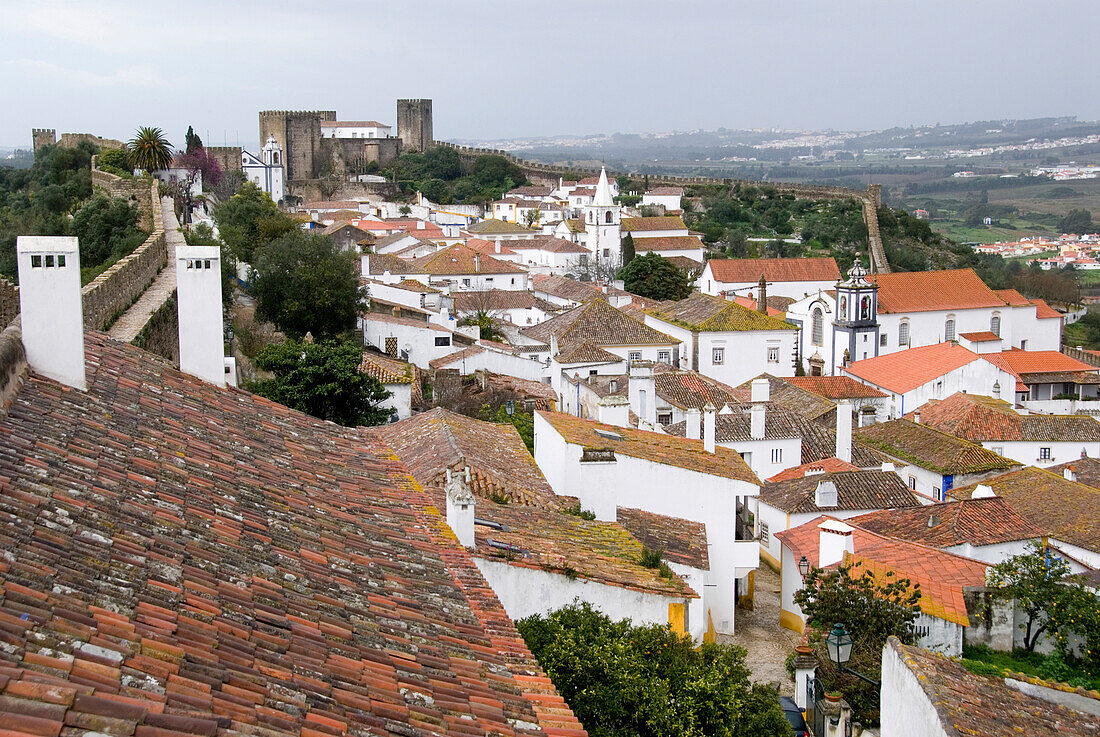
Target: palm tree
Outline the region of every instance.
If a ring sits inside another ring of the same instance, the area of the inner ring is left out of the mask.
[[[172,148],[170,142],[165,138],[162,129],[155,127],[141,127],[137,129],[135,137],[127,144],[132,164],[137,168],[150,172],[168,168],[172,159]]]

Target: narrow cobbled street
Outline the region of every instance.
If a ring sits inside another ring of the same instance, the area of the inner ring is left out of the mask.
[[[754,607],[752,611],[741,608],[737,608],[735,624],[736,635],[726,640],[743,647],[747,650],[746,662],[752,673],[752,680],[768,683],[779,682],[781,695],[792,696],[794,685],[785,668],[785,660],[799,640],[799,635],[792,631],[779,627],[780,581],[778,574],[762,563],[755,573]]]

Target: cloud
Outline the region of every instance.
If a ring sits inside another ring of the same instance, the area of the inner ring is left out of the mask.
[[[135,65],[120,68],[109,74],[102,74],[82,69],[72,69],[41,60],[33,59],[16,59],[4,61],[4,66],[22,73],[68,83],[79,86],[108,87],[155,87],[169,84],[152,65]]]

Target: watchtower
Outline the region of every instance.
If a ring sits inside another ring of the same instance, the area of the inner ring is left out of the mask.
[[[32,128],[33,151],[36,155],[43,146],[52,145],[56,143],[56,129],[42,129]]]
[[[322,121],[336,121],[336,111],[260,111],[259,116],[259,125],[260,141],[265,142],[272,136],[284,152],[287,181],[298,179],[316,179],[320,173],[320,163],[318,154],[320,147],[321,129],[320,125]]]
[[[432,99],[405,99],[397,101],[397,122],[398,136],[402,143],[402,150],[410,150],[425,151],[433,144],[433,130]]]

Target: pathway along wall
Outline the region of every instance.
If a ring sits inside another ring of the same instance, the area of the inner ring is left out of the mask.
[[[862,203],[864,219],[867,226],[872,272],[887,273],[891,270],[882,244],[877,214],[877,210],[881,203],[881,185],[873,184],[864,190],[838,186],[779,182],[767,182],[728,178],[686,177],[656,174],[641,174],[629,172],[608,172],[609,176],[647,177],[651,185],[668,185],[672,186],[709,185],[731,186],[737,185],[774,187],[779,192],[792,194],[799,198],[816,199],[849,198],[857,199]],[[434,145],[450,148],[456,151],[461,159],[469,161],[479,156],[492,154],[502,156],[518,166],[531,181],[551,186],[556,185],[559,177],[566,171],[574,172],[583,176],[599,176],[599,170],[556,166],[522,159],[502,150],[468,147],[442,141],[433,141]]]

